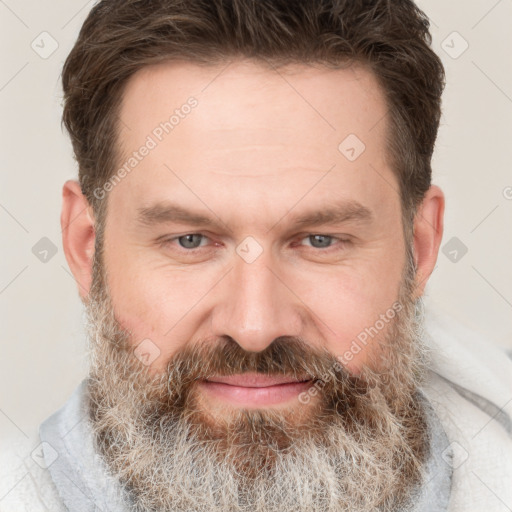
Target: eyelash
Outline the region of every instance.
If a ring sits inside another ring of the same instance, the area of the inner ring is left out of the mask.
[[[339,249],[338,245],[349,244],[350,240],[346,238],[343,238],[332,235],[321,233],[312,233],[306,235],[299,239],[299,241],[305,240],[313,236],[322,236],[329,237],[333,243],[327,247],[321,248],[314,247],[311,245],[305,246],[317,252],[329,253],[331,250],[335,250]]]
[[[332,239],[333,243],[327,247],[323,248],[318,248],[310,246],[304,246],[317,251],[318,252],[327,253],[332,250],[336,250],[338,245],[350,244],[351,240],[347,238],[335,237],[337,236],[321,233],[311,233],[295,240],[301,241],[305,240],[312,236],[324,236]],[[201,235],[203,239],[210,240],[210,238],[202,233],[195,232],[185,233],[185,234],[162,240],[159,243],[160,246],[165,247],[170,245],[174,245],[173,242],[178,242],[179,238],[191,235]],[[208,246],[201,246],[189,249],[183,247],[176,243],[176,248],[183,253],[192,253],[202,249],[204,250]]]

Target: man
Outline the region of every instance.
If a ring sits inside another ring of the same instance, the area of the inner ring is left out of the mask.
[[[91,12],[63,69],[64,118],[79,166],[79,181],[64,184],[62,218],[64,251],[88,314],[91,372],[64,407],[42,424],[40,434],[45,469],[33,468],[19,498],[32,510],[109,511],[437,511],[506,510],[512,506],[512,458],[511,419],[504,404],[512,398],[510,363],[489,347],[481,354],[468,334],[451,333],[436,323],[429,336],[423,331],[422,295],[437,258],[443,227],[444,194],[431,181],[431,158],[438,128],[444,76],[442,64],[431,48],[427,17],[409,0],[391,2],[208,0],[175,1],[102,0]]]

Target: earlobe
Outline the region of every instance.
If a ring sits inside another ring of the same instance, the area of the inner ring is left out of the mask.
[[[438,187],[434,185],[430,187],[425,196],[417,211],[414,222],[414,254],[416,266],[416,285],[415,298],[419,297],[423,294],[427,282],[435,266],[443,234],[443,221],[445,201],[443,191]]]
[[[95,229],[92,208],[86,198],[82,193],[79,183],[74,180],[68,180],[63,187],[63,199],[61,217],[62,238],[64,251],[68,264],[76,282],[82,299],[88,295],[92,278],[92,267],[95,243]]]

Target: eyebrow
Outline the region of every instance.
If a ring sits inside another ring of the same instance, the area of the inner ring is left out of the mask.
[[[370,209],[358,202],[353,201],[344,201],[321,210],[315,210],[310,212],[306,212],[298,216],[292,216],[292,223],[295,228],[307,226],[317,226],[329,224],[340,224],[348,222],[360,222],[369,223],[374,219],[374,215]]]
[[[317,226],[329,224],[340,224],[348,222],[370,222],[375,218],[370,209],[356,201],[344,201],[321,210],[315,210],[295,216],[289,212],[282,217],[271,229],[281,222],[286,216],[290,215],[290,223],[295,229],[307,226]],[[219,228],[222,222],[202,213],[192,211],[175,204],[164,202],[160,202],[153,205],[137,209],[137,222],[144,226],[149,226],[168,223],[182,223],[192,225]]]
[[[138,209],[137,221],[143,225],[150,225],[176,222],[194,225],[200,225],[215,226],[219,223],[205,215],[191,211],[174,204],[166,203],[158,203],[151,206]]]

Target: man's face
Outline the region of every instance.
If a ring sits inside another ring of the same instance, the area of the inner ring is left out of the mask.
[[[280,336],[301,336],[316,348],[325,347],[333,354],[343,355],[363,329],[372,327],[395,303],[406,260],[397,180],[385,160],[386,104],[374,77],[360,67],[334,71],[296,67],[276,71],[245,62],[205,69],[186,62],[147,67],[129,80],[120,113],[121,166],[151,137],[157,144],[109,193],[105,237],[105,263],[113,302],[119,322],[133,333],[133,344],[149,339],[159,355],[151,364],[152,371],[162,370],[171,357],[192,342],[206,338],[229,336],[247,351],[262,351]],[[377,334],[346,362],[352,371],[357,372],[375,349]],[[178,109],[182,109],[179,121],[168,134],[154,131]],[[204,405],[213,408],[236,400],[211,391]],[[251,408],[259,399],[245,393],[243,403]],[[181,108],[191,96],[198,102],[194,108]],[[285,395],[293,401],[295,393]]]
[[[400,499],[417,480],[424,451],[424,420],[413,391],[422,368],[414,316],[413,269],[406,257],[398,183],[386,160],[386,105],[374,77],[359,66],[340,70],[293,66],[275,71],[239,61],[226,67],[200,67],[186,62],[147,67],[129,80],[120,112],[122,164],[137,150],[137,165],[109,192],[102,259],[98,258],[88,309],[91,318],[93,422],[100,448],[108,463],[146,509],[243,510],[244,501],[269,497],[264,510],[327,510],[329,506],[365,510]],[[179,109],[179,119],[166,134],[161,124]],[[227,490],[221,497],[210,494],[212,485]],[[193,108],[182,108],[190,97],[196,98]],[[313,486],[297,493],[297,484]],[[328,490],[327,482],[341,486]],[[188,496],[178,503],[175,496]]]

